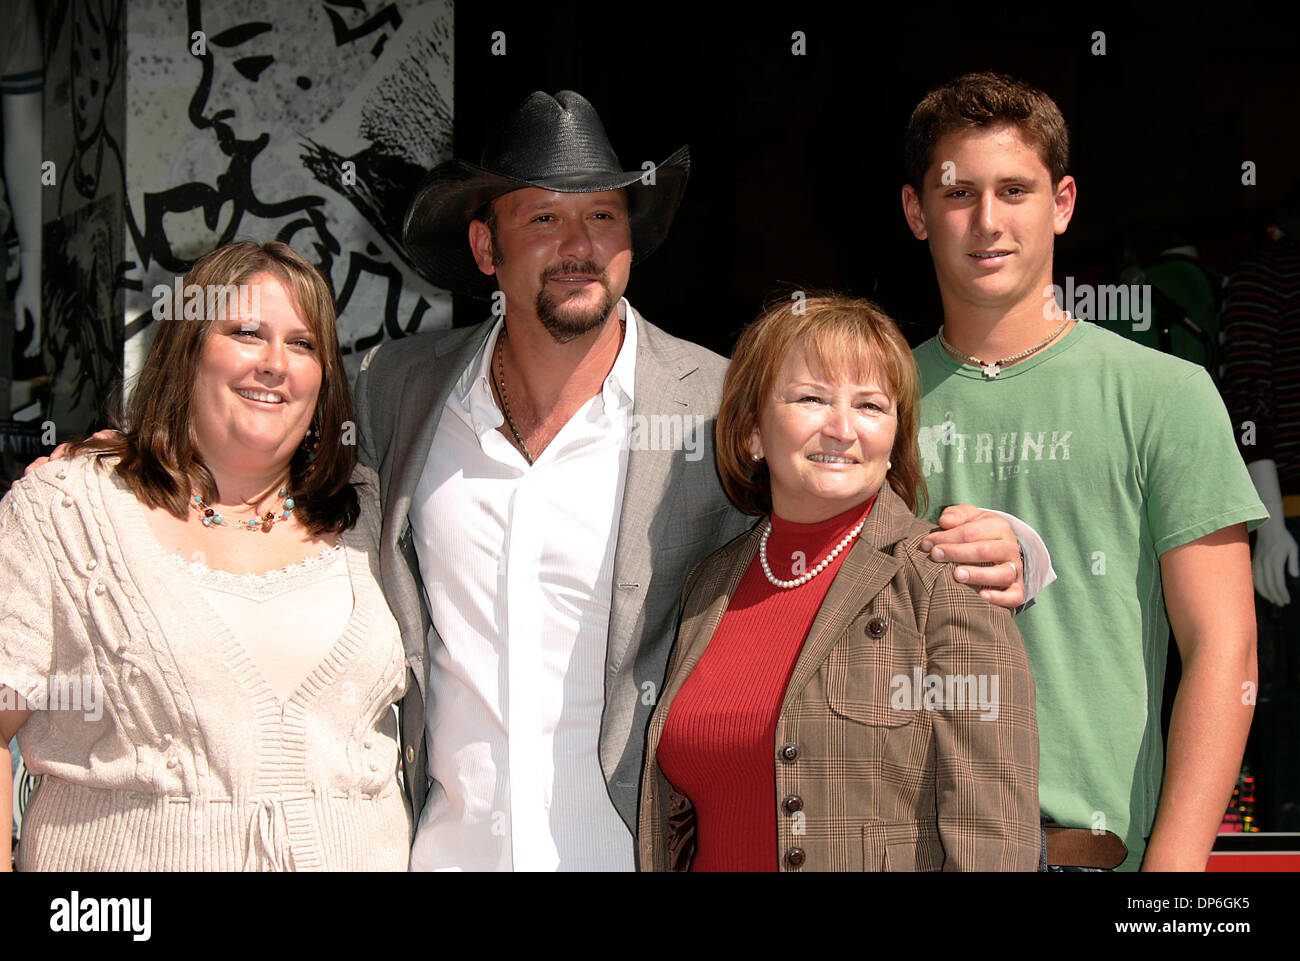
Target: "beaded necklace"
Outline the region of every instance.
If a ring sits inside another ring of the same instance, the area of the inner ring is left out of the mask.
[[[277,521],[290,519],[296,501],[288,495],[287,488],[283,487],[278,492],[278,496],[283,499],[282,513],[277,517],[274,511],[269,511],[264,515],[244,522],[230,520],[208,506],[200,495],[194,495],[192,505],[201,515],[202,524],[206,527],[232,527],[251,532],[269,533]]]

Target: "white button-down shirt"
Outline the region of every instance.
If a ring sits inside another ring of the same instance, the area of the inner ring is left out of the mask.
[[[615,549],[626,474],[637,340],[634,314],[624,299],[618,309],[627,322],[624,343],[600,392],[581,407],[531,465],[496,429],[505,421],[493,399],[489,372],[500,321],[453,389],[436,432],[411,511],[413,535],[434,624],[443,643],[431,649],[426,746],[434,785],[418,825],[411,858],[411,870],[633,870],[633,839],[609,797],[598,754]]]

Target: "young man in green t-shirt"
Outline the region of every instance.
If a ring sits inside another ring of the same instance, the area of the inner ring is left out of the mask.
[[[915,350],[923,387],[921,449],[932,504],[980,503],[1012,512],[1036,528],[1050,546],[1059,581],[1017,620],[1035,675],[1040,736],[1040,805],[1043,818],[1079,830],[1061,836],[1063,865],[1104,866],[1109,830],[1128,845],[1122,870],[1203,870],[1235,783],[1253,710],[1256,675],[1254,606],[1247,532],[1266,517],[1235,446],[1225,408],[1204,370],[1068,316],[1053,290],[1053,237],[1066,231],[1074,209],[1077,183],[1067,173],[1068,133],[1057,105],[1043,92],[999,75],[974,73],[930,93],[911,116],[906,138],[907,184],[901,191],[905,216],[915,236],[929,243],[945,313],[939,335]],[[1184,663],[1164,758],[1160,730],[1162,686],[1171,624]]]

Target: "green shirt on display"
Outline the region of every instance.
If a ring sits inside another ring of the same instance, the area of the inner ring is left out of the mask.
[[[1169,632],[1158,559],[1162,553],[1243,521],[1253,530],[1267,516],[1238,452],[1225,408],[1205,369],[1136,344],[1090,323],[1080,322],[1055,345],[987,379],[979,368],[959,363],[933,338],[914,350],[922,388],[920,447],[932,521],[949,504],[970,503],[1011,512],[1037,529],[1048,546],[1058,578],[1017,621],[1035,677],[1040,745],[1040,805],[1043,815],[1066,826],[1111,830],[1122,838],[1130,851],[1120,870],[1138,870],[1156,811],[1164,766],[1160,716]]]

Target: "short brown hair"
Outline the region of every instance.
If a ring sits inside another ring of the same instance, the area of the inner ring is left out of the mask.
[[[746,514],[762,514],[771,510],[771,487],[766,462],[753,460],[747,439],[758,422],[760,408],[774,391],[777,376],[792,347],[803,346],[812,362],[828,376],[851,375],[862,378],[872,373],[883,377],[897,404],[897,427],[886,481],[914,513],[923,509],[928,497],[921,469],[917,433],[920,383],[909,345],[893,321],[872,301],[832,293],[805,295],[797,291],[791,296],[777,295],[739,337],[727,372],[717,422],[716,443],[719,474],[728,496]]]
[[[904,157],[906,181],[920,193],[926,173],[934,162],[934,149],[939,140],[950,133],[973,128],[1015,126],[1024,141],[1035,148],[1050,173],[1053,188],[1067,174],[1069,161],[1069,132],[1057,104],[1043,91],[1008,76],[989,72],[963,75],[928,93],[912,112],[905,135]]]
[[[184,277],[183,288],[196,285],[206,292],[245,284],[259,274],[269,274],[279,280],[314,337],[323,373],[311,428],[319,432],[314,460],[299,446],[290,463],[290,487],[297,503],[293,514],[311,533],[341,532],[353,526],[359,514],[359,501],[350,480],[356,461],[355,439],[345,444],[344,430],[356,431],[356,418],[338,340],[333,299],[326,281],[314,266],[286,243],[236,242],[215,250],[198,260]],[[76,446],[101,456],[120,455],[116,471],[140,500],[183,519],[189,510],[192,488],[211,502],[217,495],[216,485],[197,448],[192,419],[193,389],[203,348],[219,316],[212,298],[205,297],[201,319],[187,318],[180,302],[174,305],[170,319],[160,320],[128,408],[123,436],[106,442],[90,441]]]

